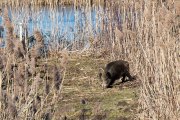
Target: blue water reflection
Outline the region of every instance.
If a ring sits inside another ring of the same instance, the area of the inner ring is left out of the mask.
[[[28,36],[32,36],[34,31],[34,30],[38,29],[42,32],[44,36],[46,36],[47,41],[51,41],[68,40],[68,41],[80,39],[85,39],[84,35],[85,36],[95,36],[100,30],[99,25],[100,25],[99,21],[102,19],[97,16],[99,13],[101,8],[96,9],[88,8],[84,8],[82,7],[78,9],[74,9],[74,7],[73,6],[69,6],[67,7],[62,7],[54,8],[42,7],[38,9],[27,7],[29,8],[25,8],[9,9],[11,18],[14,26],[14,30],[15,34],[19,35],[19,30],[20,26],[19,23],[23,23],[23,26],[28,32]],[[4,24],[3,23],[2,17],[0,17],[0,25]],[[25,29],[24,29],[23,33],[25,34]]]

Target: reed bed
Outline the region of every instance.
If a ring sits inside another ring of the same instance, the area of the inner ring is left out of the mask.
[[[105,0],[1,0],[0,3],[1,5],[6,4],[7,4],[13,7],[18,7],[23,5],[28,6],[28,5],[39,6],[45,6],[47,5],[53,7],[60,5],[85,5],[89,2],[91,5],[96,4],[103,4]],[[23,3],[26,2],[26,4]]]
[[[75,15],[75,28],[77,28],[74,32],[75,39],[69,45],[63,41],[68,39],[66,35],[61,41],[57,41],[56,34],[57,28],[51,30],[52,34],[48,48],[48,52],[46,53],[42,35],[41,32],[36,30],[34,33],[37,42],[31,49],[25,49],[27,46],[22,43],[17,44],[13,35],[13,30],[17,29],[12,23],[15,18],[12,15],[12,22],[9,18],[7,12],[8,10],[5,6],[4,15],[4,25],[7,30],[7,44],[6,48],[0,51],[2,55],[0,58],[1,63],[0,67],[1,101],[1,119],[6,119],[19,118],[26,119],[30,118],[39,119],[46,119],[55,118],[57,113],[54,112],[57,104],[65,74],[68,54],[74,51],[78,51],[78,54],[89,54],[87,55],[108,59],[109,61],[113,60],[122,59],[129,61],[132,68],[133,73],[136,74],[141,81],[138,112],[135,118],[144,120],[148,119],[155,120],[159,119],[162,120],[178,120],[180,117],[180,78],[179,73],[180,61],[179,18],[179,1],[169,0],[164,1],[160,0],[146,1],[142,0],[124,1],[113,1],[103,0],[104,4],[98,4],[95,6],[91,6],[91,1],[86,1],[86,4],[78,6],[77,0],[73,3],[78,7],[74,7],[74,9],[80,8],[82,9],[86,19],[84,28],[78,28],[78,14]],[[98,10],[96,17],[97,23],[94,28],[90,22],[91,18],[91,12],[89,12],[92,8]],[[53,1],[46,0],[43,4],[51,4],[50,9],[55,12],[54,6],[58,6],[58,1]],[[21,4],[18,0],[14,1],[14,3],[12,0],[7,3],[14,9]],[[56,66],[56,64],[47,64],[47,60],[53,60],[54,56],[56,58],[62,57],[57,59],[61,66]],[[52,12],[51,16],[50,16],[55,26],[58,21],[56,14]],[[42,4],[42,1],[38,0],[33,2],[33,5]],[[49,71],[47,70],[53,68],[53,76],[49,76]],[[100,33],[96,35],[92,32],[100,30]],[[67,49],[70,45],[72,49]],[[33,19],[37,19],[35,15]],[[11,55],[12,59],[9,59]],[[11,113],[10,117],[8,113]]]
[[[107,26],[105,23],[105,33],[110,33],[103,40],[106,51],[110,51],[110,55],[112,60],[121,59],[125,59],[131,61],[134,71],[142,83],[140,90],[139,103],[139,112],[137,118],[142,120],[147,119],[151,119],[155,120],[159,119],[166,120],[171,119],[175,120],[179,119],[179,106],[180,102],[179,98],[180,96],[179,92],[180,90],[179,86],[180,86],[179,72],[178,66],[180,66],[179,52],[180,48],[179,37],[179,13],[178,8],[174,5],[179,3],[175,1],[158,1],[128,1],[120,3],[119,8],[115,6],[118,4],[108,3],[106,7],[111,11],[108,15],[111,22]],[[117,24],[113,27],[113,21],[116,21],[119,20],[119,25]],[[118,12],[122,16],[118,17]]]
[[[21,42],[17,37],[13,36],[13,24],[12,24],[9,16],[7,7],[5,7],[4,12],[4,19],[3,23],[6,28],[6,47],[1,49],[1,53],[0,60],[1,60],[0,67],[1,65],[0,72],[0,87],[1,85],[0,102],[0,110],[2,114],[0,115],[0,119],[8,119],[6,120],[13,119],[55,119],[54,112],[57,107],[57,102],[58,104],[60,98],[59,93],[62,87],[62,82],[64,78],[65,67],[67,59],[62,52],[62,59],[58,60],[63,62],[62,66],[52,63],[50,66],[47,62],[48,58],[48,53],[46,52],[42,35],[37,29],[34,34],[36,40],[36,44],[29,49],[27,48],[28,46],[24,43],[25,39]],[[48,74],[53,68],[54,70],[53,74]]]
[[[179,58],[179,45],[180,47],[179,38],[179,18],[178,9],[173,6],[175,5],[174,1],[168,1],[164,2],[160,1],[148,1],[132,2],[128,1],[121,4],[121,9],[117,9],[112,12],[118,12],[122,15],[120,19],[122,23],[114,29],[112,25],[107,26],[111,31],[107,32],[111,34],[105,38],[110,38],[104,42],[110,41],[109,44],[104,44],[111,52],[112,59],[125,59],[131,62],[134,67],[134,71],[140,79],[142,83],[140,90],[139,103],[139,110],[138,119],[151,119],[155,120],[159,119],[166,120],[171,119],[175,120],[179,119],[179,106],[180,102],[179,97],[180,85],[179,72],[178,66],[180,65]],[[110,5],[111,11],[116,5],[111,3]],[[116,18],[118,15],[111,13],[111,15],[116,15],[109,18]]]

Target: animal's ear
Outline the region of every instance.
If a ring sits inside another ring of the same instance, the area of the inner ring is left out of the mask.
[[[102,80],[103,72],[104,74],[104,69],[100,68],[99,69],[99,79]]]
[[[100,71],[99,75],[99,79],[102,80],[102,73]]]
[[[125,62],[124,65],[129,68],[129,63],[127,62]]]
[[[110,72],[107,72],[106,75],[108,78],[111,78],[111,76]]]

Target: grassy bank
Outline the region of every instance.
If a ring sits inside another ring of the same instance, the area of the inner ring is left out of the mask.
[[[133,82],[134,83],[126,83],[119,85],[115,85],[114,88],[110,89],[103,89],[101,85],[102,85],[102,81],[100,80],[98,76],[99,72],[99,68],[104,67],[104,65],[108,62],[101,58],[97,58],[89,56],[85,56],[77,57],[71,56],[69,60],[69,64],[67,66],[67,71],[68,71],[65,77],[65,79],[62,91],[62,99],[60,103],[59,104],[58,113],[63,113],[59,116],[63,117],[65,114],[68,119],[82,119],[83,116],[85,118],[83,119],[104,120],[110,120],[129,119],[127,120],[133,119],[138,108],[138,101],[137,103],[138,95],[138,90],[137,86],[139,86],[139,84],[136,86],[132,86],[133,84],[138,83],[138,80]],[[122,81],[118,81],[117,84],[121,82]],[[85,100],[85,103],[81,102]]]

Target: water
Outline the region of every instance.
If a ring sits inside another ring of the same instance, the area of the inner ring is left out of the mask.
[[[27,30],[28,34],[29,37],[33,35],[34,30],[40,30],[47,41],[64,41],[64,40],[68,41],[86,39],[90,37],[96,36],[100,31],[101,18],[100,15],[102,13],[102,9],[100,7],[95,9],[82,7],[78,9],[74,9],[74,7],[72,6],[63,7],[61,6],[62,7],[53,8],[53,9],[48,7],[34,8],[30,7],[13,9],[9,8],[9,15],[13,23],[14,27],[14,31],[17,36],[19,36],[20,23],[23,23],[23,32],[24,36]],[[1,17],[0,18],[0,25],[4,24],[3,23],[2,21],[3,21]],[[4,31],[4,35],[5,37],[5,33]]]

